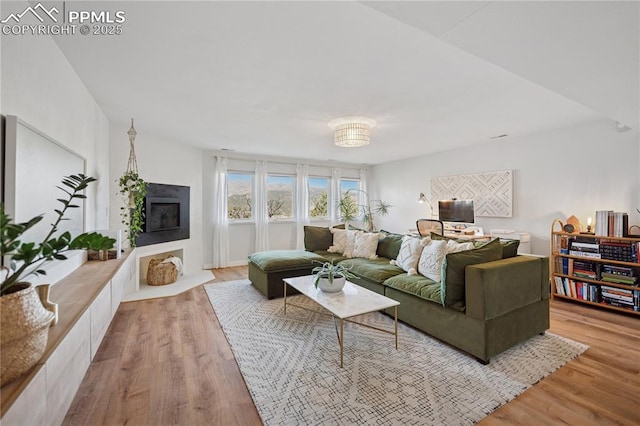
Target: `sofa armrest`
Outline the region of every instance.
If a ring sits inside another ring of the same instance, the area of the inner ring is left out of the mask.
[[[466,315],[477,320],[487,320],[495,318],[535,302],[549,299],[549,257],[517,256],[516,257],[480,264],[466,266],[465,274]]]

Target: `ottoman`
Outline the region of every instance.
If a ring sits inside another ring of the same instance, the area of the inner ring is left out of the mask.
[[[300,250],[268,250],[270,251],[257,252],[249,256],[248,273],[249,279],[253,285],[269,299],[283,297],[283,278],[303,276],[311,274],[311,270],[316,266],[320,266],[315,261],[322,263],[326,261],[325,258],[312,252]]]

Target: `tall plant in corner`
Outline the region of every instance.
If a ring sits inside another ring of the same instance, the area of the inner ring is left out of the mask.
[[[375,228],[374,220],[376,215],[385,216],[389,214],[389,209],[393,206],[389,203],[382,200],[370,200],[368,194],[364,191],[360,189],[348,189],[338,202],[338,206],[340,213],[341,219],[348,223],[349,222],[359,218],[366,225],[369,232],[373,232]],[[363,194],[365,202],[364,204],[360,204],[356,201],[357,197],[357,193]]]
[[[147,191],[146,183],[138,174],[137,162],[135,154],[134,144],[137,133],[134,127],[132,118],[131,127],[128,132],[130,144],[130,154],[127,169],[123,175],[118,179],[119,191],[125,204],[121,209],[121,213],[122,223],[125,227],[127,231],[127,237],[131,247],[136,247],[136,237],[143,231],[144,219],[144,201]]]

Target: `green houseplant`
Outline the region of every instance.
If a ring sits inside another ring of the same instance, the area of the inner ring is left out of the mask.
[[[323,262],[325,263],[315,262],[321,265],[312,269],[312,273],[315,274],[313,281],[315,287],[327,292],[339,292],[344,286],[347,278],[351,279],[358,278],[350,272],[348,268],[340,264],[335,265],[331,262]]]
[[[124,197],[125,206],[121,208],[121,213],[122,223],[128,231],[127,237],[131,247],[136,247],[136,237],[143,231],[144,221],[144,202],[147,191],[146,182],[134,171],[127,171],[118,179],[119,193]]]
[[[0,282],[0,368],[0,386],[13,380],[27,371],[39,361],[46,347],[49,325],[55,318],[55,314],[45,309],[33,284],[21,280],[31,275],[45,275],[46,271],[41,269],[43,265],[54,260],[66,260],[64,253],[70,250],[98,247],[108,250],[113,247],[115,240],[96,233],[83,233],[74,238],[67,232],[58,233],[58,227],[68,209],[77,208],[76,201],[86,198],[82,192],[95,178],[80,174],[64,177],[59,188],[67,197],[57,199],[63,206],[55,210],[56,218],[45,236],[40,243],[20,240],[26,232],[43,220],[43,215],[36,216],[25,222],[17,223],[5,212],[4,204],[0,204],[0,255],[7,265],[1,267]]]
[[[360,218],[363,223],[367,225],[367,230],[372,233],[375,228],[374,220],[376,215],[385,216],[389,214],[389,209],[393,206],[389,203],[382,200],[370,200],[368,195],[365,191],[358,189],[348,189],[338,202],[338,206],[340,213],[340,219],[348,223],[349,222]],[[355,200],[357,193],[364,194],[365,204],[360,204]]]

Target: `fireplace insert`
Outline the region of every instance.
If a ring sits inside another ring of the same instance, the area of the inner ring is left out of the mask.
[[[142,233],[138,235],[135,243],[139,246],[149,245],[189,238],[189,214],[190,190],[188,186],[148,183],[144,206],[145,222]]]

